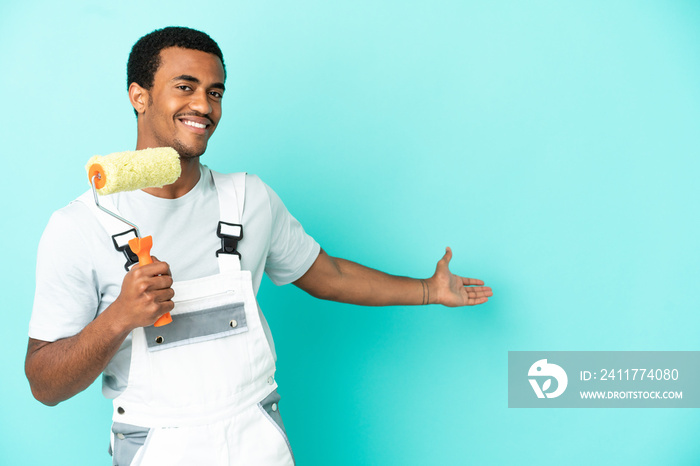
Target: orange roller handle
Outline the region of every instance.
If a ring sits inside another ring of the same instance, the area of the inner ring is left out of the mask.
[[[137,237],[129,240],[128,244],[133,253],[137,255],[139,259],[139,265],[141,266],[153,263],[150,252],[152,247],[152,236],[147,236],[142,238]],[[155,328],[166,325],[172,322],[172,318],[169,312],[160,317],[154,324]]]
[[[128,242],[130,248],[132,252],[138,256],[139,260],[139,264],[141,266],[150,264],[153,262],[150,253],[152,246],[152,236],[147,236],[142,238],[136,237],[132,239]]]

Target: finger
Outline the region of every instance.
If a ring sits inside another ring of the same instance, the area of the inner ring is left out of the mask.
[[[468,293],[473,292],[492,292],[492,291],[491,287],[485,286],[476,286],[472,287],[463,287],[462,289],[466,292]]]
[[[482,280],[464,277],[461,277],[463,282],[463,285],[467,286],[474,285],[484,285],[484,283]]]
[[[152,276],[162,275],[166,275],[170,276],[171,274],[169,265],[167,262],[157,261],[139,268],[143,271],[142,273]]]
[[[161,275],[155,276],[149,279],[149,283],[148,290],[150,291],[154,291],[168,289],[173,285],[173,278],[169,275],[163,274]]]
[[[154,302],[159,303],[166,303],[172,300],[174,296],[174,291],[170,288],[159,290],[152,292]]]
[[[167,275],[171,275],[170,269],[168,264],[166,262],[162,261],[161,261],[155,256],[151,256],[153,263],[162,263],[168,265],[167,274]]]
[[[467,305],[470,306],[482,304],[487,302],[489,298],[483,297],[479,298],[469,298],[467,301]]]
[[[493,295],[493,292],[489,289],[480,290],[472,289],[466,289],[465,287],[466,293],[466,295],[470,298],[472,298],[489,297]]]

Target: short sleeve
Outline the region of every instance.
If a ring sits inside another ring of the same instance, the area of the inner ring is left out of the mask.
[[[29,326],[29,337],[46,341],[53,341],[75,335],[94,319],[97,313],[99,302],[97,280],[89,249],[80,230],[80,218],[73,215],[80,210],[80,206],[71,205],[54,213],[50,219],[40,241],[37,254],[36,287],[33,308]]]
[[[305,274],[317,258],[320,251],[320,246],[312,237],[305,232],[302,226],[289,212],[279,197],[269,186],[265,185],[270,199],[271,219],[271,242],[269,251],[266,261],[265,271],[273,282],[277,285],[282,285],[290,283],[298,279]]]

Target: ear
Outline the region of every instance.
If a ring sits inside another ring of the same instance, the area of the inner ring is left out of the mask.
[[[134,82],[130,84],[128,91],[129,97],[131,104],[134,108],[138,114],[144,114],[149,98],[148,94],[148,90],[142,87]]]

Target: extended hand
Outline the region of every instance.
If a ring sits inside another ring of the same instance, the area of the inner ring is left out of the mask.
[[[457,276],[449,271],[449,263],[452,257],[452,253],[451,248],[447,247],[446,252],[442,259],[438,262],[435,273],[431,278],[427,280],[429,296],[428,302],[453,307],[469,305],[477,305],[487,302],[489,297],[493,295],[491,288],[484,285],[482,280]]]

